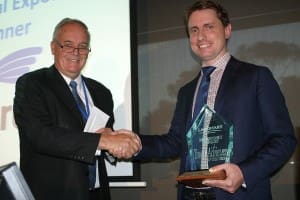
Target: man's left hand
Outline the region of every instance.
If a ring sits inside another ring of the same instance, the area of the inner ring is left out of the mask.
[[[227,177],[223,180],[217,180],[205,179],[203,182],[204,185],[212,187],[217,187],[222,189],[228,192],[233,193],[237,191],[241,186],[244,182],[244,178],[242,172],[239,167],[238,165],[230,163],[227,163],[219,165],[213,167],[208,170],[211,172],[212,172],[220,170],[225,170],[226,176]]]

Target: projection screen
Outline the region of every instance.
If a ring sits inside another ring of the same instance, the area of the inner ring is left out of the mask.
[[[89,28],[91,35],[91,51],[85,68],[83,74],[96,80],[102,83],[112,91],[114,102],[115,123],[113,128],[117,129],[122,128],[133,129],[132,94],[132,58],[132,48],[130,18],[130,0],[109,0],[103,1],[89,0],[83,1],[61,0],[30,0],[26,1],[20,0],[0,0],[0,14],[1,18],[0,25],[0,91],[1,96],[0,103],[1,112],[0,119],[0,166],[13,161],[19,163],[19,142],[17,128],[14,122],[12,109],[16,79],[24,73],[44,67],[47,67],[53,64],[53,57],[50,50],[50,43],[55,25],[63,18],[67,17],[79,19],[86,23]],[[116,166],[112,166],[107,163],[108,173],[112,180],[118,180],[135,179],[139,176],[135,169],[136,165],[130,162],[118,162]]]

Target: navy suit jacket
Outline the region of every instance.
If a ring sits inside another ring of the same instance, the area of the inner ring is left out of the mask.
[[[100,138],[100,134],[95,134],[83,133],[85,124],[77,107],[76,103],[68,86],[63,78],[54,66],[28,73],[19,78],[16,84],[16,92],[14,102],[14,112],[15,120],[19,130],[20,142],[20,164],[21,170],[36,199],[47,200],[64,200],[68,199],[77,200],[85,200],[89,198],[88,181],[88,164],[92,163],[95,159],[95,154],[98,144]],[[112,127],[114,119],[113,116],[113,102],[111,92],[101,84],[89,78],[83,77],[84,80],[93,100],[94,105],[110,116],[107,126]],[[103,165],[100,172],[102,178],[101,185],[109,197],[108,182],[106,176],[106,170],[104,166],[103,156],[99,158],[99,165]]]
[[[215,101],[215,111],[234,126],[234,134],[233,157],[231,162],[237,164],[242,171],[247,188],[240,187],[233,195],[220,189],[215,188],[217,200],[233,199],[240,200],[266,200],[271,199],[270,182],[270,176],[278,170],[289,158],[295,149],[296,141],[293,128],[285,102],[284,98],[276,81],[268,68],[255,65],[239,61],[232,56],[225,69]],[[163,159],[181,157],[180,173],[184,172],[187,152],[186,134],[191,125],[190,116],[194,92],[196,88],[197,81],[199,77],[196,78],[184,86],[179,90],[177,102],[175,111],[168,134],[152,136],[148,135],[141,135],[142,146],[142,151],[138,154],[137,159],[144,160],[155,158]],[[181,199],[181,195],[182,185],[179,185],[178,199]]]

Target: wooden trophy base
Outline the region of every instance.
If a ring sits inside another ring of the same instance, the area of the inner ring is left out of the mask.
[[[201,171],[197,171],[185,172],[177,177],[176,180],[177,181],[184,184],[184,185],[192,187],[203,187],[202,181],[205,179],[223,180],[226,178],[226,174],[224,170],[217,171],[212,173],[207,170],[199,170]]]

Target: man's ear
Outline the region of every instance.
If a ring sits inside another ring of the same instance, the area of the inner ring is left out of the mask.
[[[228,39],[230,38],[231,34],[231,30],[232,28],[230,22],[225,28],[225,38]]]

